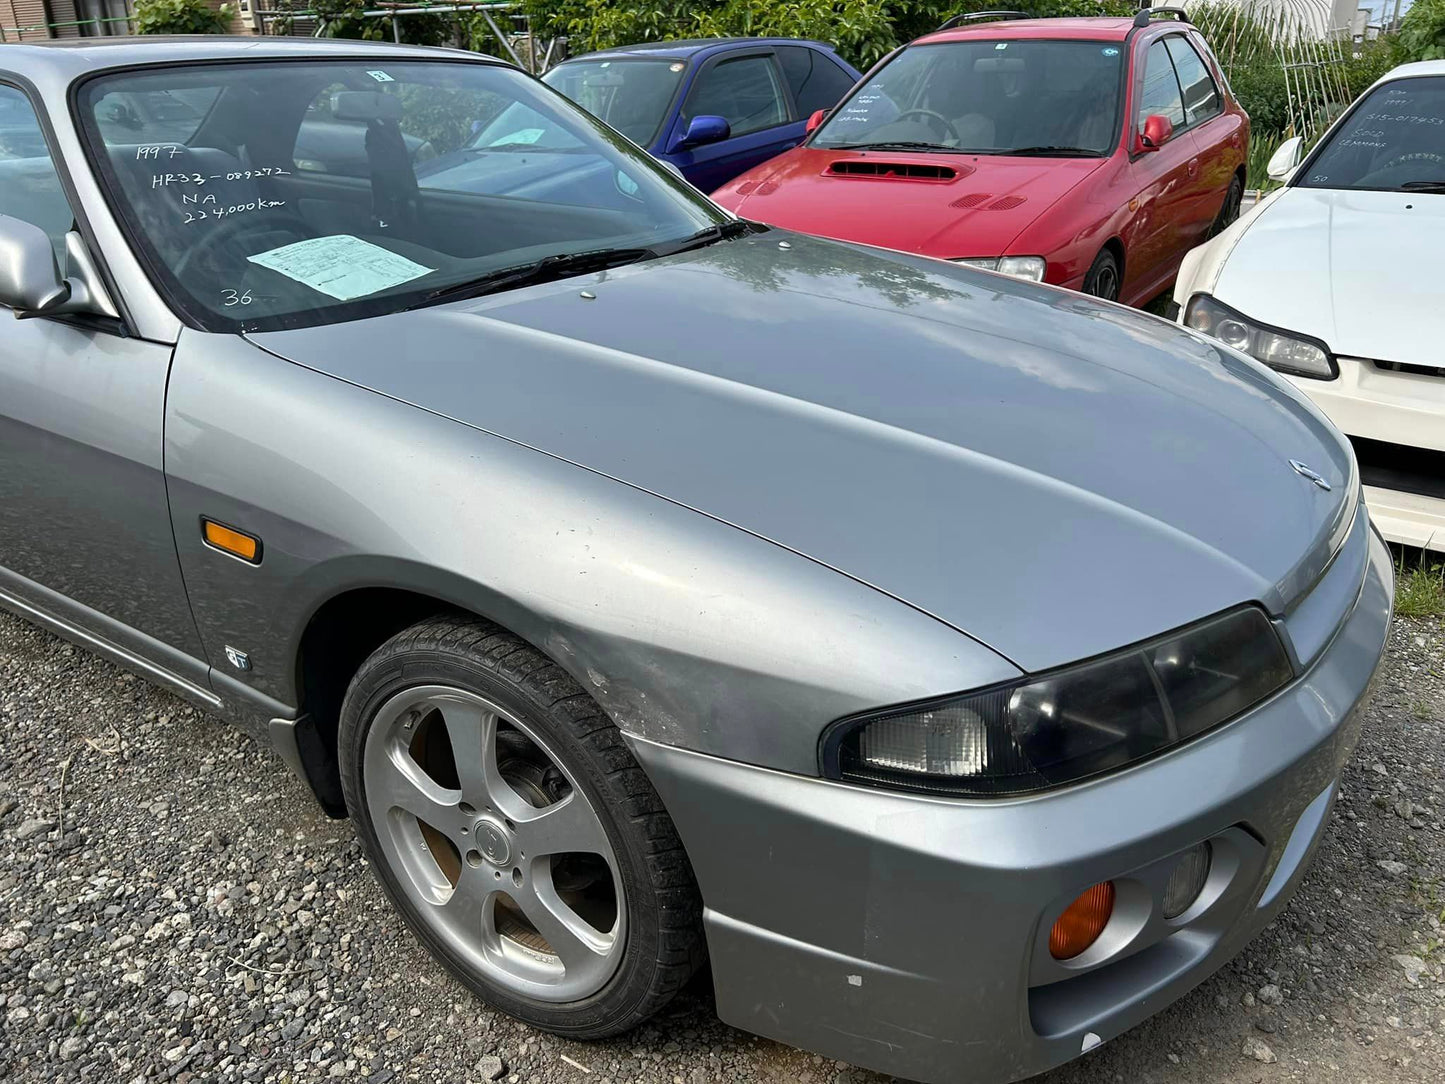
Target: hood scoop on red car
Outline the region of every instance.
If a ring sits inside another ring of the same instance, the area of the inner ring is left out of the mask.
[[[829,173],[840,176],[884,178],[935,181],[951,181],[960,175],[955,168],[939,164],[902,162],[866,159],[841,159],[831,163]]]

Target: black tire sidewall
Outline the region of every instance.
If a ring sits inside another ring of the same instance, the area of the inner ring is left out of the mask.
[[[1102,300],[1117,301],[1119,293],[1122,289],[1122,268],[1118,258],[1111,249],[1105,248],[1100,251],[1085,277],[1083,284],[1083,292]],[[1114,270],[1116,289],[1114,297],[1104,297],[1096,292],[1097,279],[1101,269],[1107,265],[1111,265]]]
[[[611,786],[602,760],[632,759],[612,726],[581,741],[567,729],[567,710],[558,711],[524,683],[513,680],[502,663],[494,669],[462,654],[427,651],[398,653],[368,662],[354,680],[343,705],[339,735],[340,768],[347,806],[382,885],[421,942],[478,996],[503,1012],[543,1028],[576,1038],[600,1038],[626,1030],[645,1018],[629,1019],[654,987],[652,970],[660,951],[656,893],[651,882],[647,858],[636,832],[619,822],[615,811],[626,806],[629,797]],[[363,766],[365,742],[379,708],[406,688],[436,684],[472,691],[492,701],[536,731],[566,768],[596,811],[614,852],[627,911],[623,959],[604,988],[580,1001],[560,1004],[519,996],[478,973],[426,926],[385,859],[366,803]]]

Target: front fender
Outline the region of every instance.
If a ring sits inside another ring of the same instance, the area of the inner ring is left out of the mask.
[[[1173,299],[1178,307],[1178,320],[1182,324],[1189,299],[1196,293],[1213,293],[1224,266],[1233,250],[1245,234],[1286,190],[1281,188],[1262,199],[1233,223],[1213,238],[1190,250],[1184,257],[1176,280]]]
[[[399,588],[459,606],[511,629],[564,666],[629,735],[786,771],[816,775],[818,735],[832,719],[865,709],[1005,680],[1019,673],[1009,662],[962,634],[866,585],[737,528],[582,467],[278,358],[238,337],[186,332],[177,346],[167,406],[166,465],[180,562],[205,647],[224,684],[266,712],[298,706],[297,650],[310,618],[330,597],[365,586]],[[254,567],[204,546],[198,527],[204,515],[262,537],[263,562]],[[248,654],[250,671],[227,668],[227,645]],[[599,403],[597,425],[607,425],[605,406]]]

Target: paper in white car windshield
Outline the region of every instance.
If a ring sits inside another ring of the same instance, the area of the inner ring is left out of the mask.
[[[382,247],[350,235],[334,235],[300,241],[248,257],[249,261],[272,270],[339,300],[348,301],[393,287],[431,273],[435,269],[425,267]]]

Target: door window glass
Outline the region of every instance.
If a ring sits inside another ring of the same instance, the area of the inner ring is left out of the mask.
[[[788,115],[784,97],[775,66],[770,56],[753,56],[720,62],[701,75],[692,93],[688,107],[688,118],[705,115],[720,116],[727,120],[734,136],[775,126],[787,122]]]
[[[1164,43],[1160,41],[1150,45],[1147,54],[1142,92],[1137,117],[1138,127],[1142,129],[1145,119],[1151,115],[1164,115],[1176,129],[1185,125],[1185,116],[1179,84],[1172,61]]]
[[[73,216],[48,150],[37,115],[26,96],[20,90],[0,85],[0,213],[28,222],[45,230],[55,247],[60,266],[64,267],[64,236],[73,227]]]
[[[799,117],[806,118],[819,109],[830,109],[838,103],[851,87],[854,81],[848,73],[819,50],[801,46],[777,46],[776,51],[786,79],[794,97]]]
[[[1196,125],[1222,112],[1219,92],[1205,64],[1184,37],[1173,36],[1166,39],[1167,48],[1174,63],[1183,92],[1183,103],[1189,125]]]

